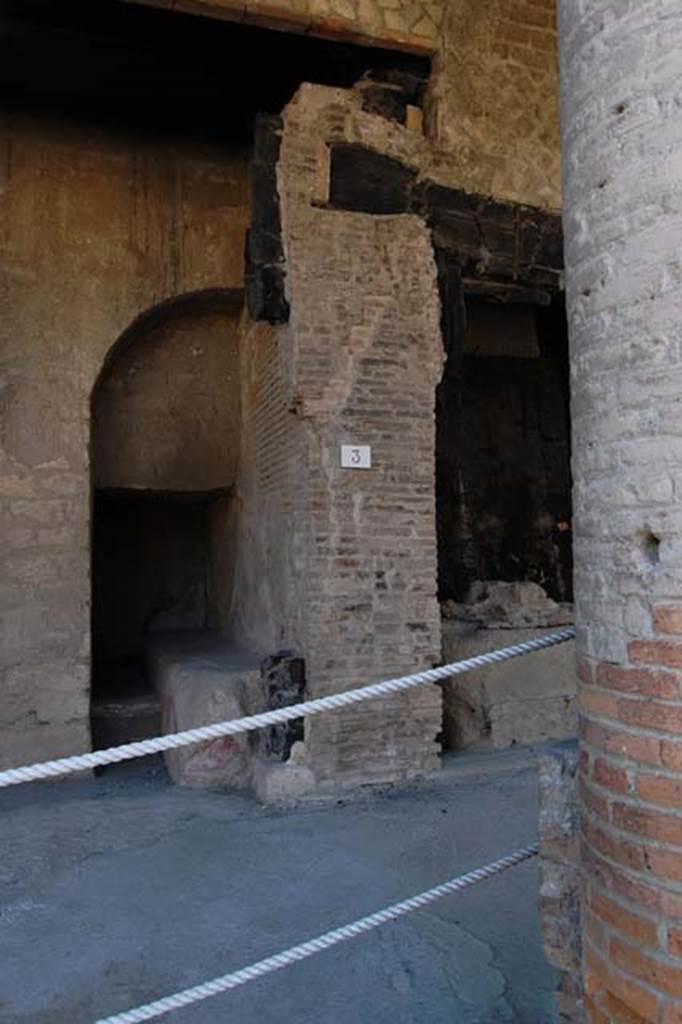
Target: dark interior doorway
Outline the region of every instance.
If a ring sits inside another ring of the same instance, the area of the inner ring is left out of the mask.
[[[92,708],[93,742],[96,747],[105,746],[116,739],[126,743],[158,722],[158,705],[150,689],[144,664],[145,644],[151,632],[201,630],[209,625],[209,510],[213,495],[191,493],[172,493],[121,489],[94,492],[92,553]]]
[[[400,71],[425,82],[431,69],[429,59],[387,49],[343,43],[114,0],[0,0],[0,84],[4,106],[39,106],[95,118],[99,125],[105,120],[148,130],[149,126],[180,132],[249,142],[256,113],[279,113],[303,81],[348,88],[367,72]]]
[[[554,601],[572,601],[572,531],[568,336],[562,295],[546,308],[517,305],[500,306],[478,300],[467,300],[467,325],[461,350],[453,355],[437,394],[437,501],[439,556],[439,592],[441,600],[463,601],[472,581],[530,581],[540,584]]]

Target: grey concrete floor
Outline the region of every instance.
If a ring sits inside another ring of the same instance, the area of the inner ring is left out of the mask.
[[[530,757],[519,754],[455,760],[437,779],[402,790],[374,792],[352,801],[285,812],[266,809],[241,796],[184,791],[170,785],[156,762],[116,769],[98,779],[21,787],[0,792],[0,1021],[4,1024],[84,1024],[232,970],[464,872],[534,840],[537,825],[536,780]],[[253,984],[163,1018],[178,1024],[551,1024],[555,977],[543,959],[538,932],[536,862],[532,862]]]

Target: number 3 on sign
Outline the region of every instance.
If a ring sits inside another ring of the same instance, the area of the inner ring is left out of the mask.
[[[342,468],[358,469],[371,469],[371,447],[368,445],[341,445],[341,464]]]

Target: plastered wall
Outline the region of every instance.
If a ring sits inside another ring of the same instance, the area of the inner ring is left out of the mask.
[[[129,342],[100,380],[93,397],[92,439],[93,481],[96,488],[138,488],[171,491],[207,491],[231,488],[235,480],[239,444],[240,396],[237,340],[238,312],[214,309],[205,297],[183,303],[178,310],[171,309],[156,323],[132,333]]]
[[[87,747],[90,635],[90,481],[89,448],[91,391],[109,350],[140,313],[181,293],[241,285],[243,236],[248,215],[245,159],[224,147],[155,140],[152,130],[142,139],[60,120],[4,116],[0,122],[0,551],[3,566],[0,596],[0,764],[12,764],[34,749],[47,757]]]

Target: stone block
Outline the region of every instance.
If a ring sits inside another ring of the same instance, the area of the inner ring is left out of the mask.
[[[574,736],[578,727],[575,694],[563,693],[557,697],[544,698],[532,695],[531,699],[510,695],[510,698],[491,705],[489,716],[492,747],[502,749],[518,744],[528,745],[554,738]],[[561,658],[552,658],[547,651],[546,662],[556,662],[546,670],[544,666],[528,671],[524,679],[530,692],[539,683],[551,682],[551,671],[555,670],[561,679]]]
[[[160,697],[163,733],[170,733],[237,718],[253,713],[261,707],[260,658],[247,652],[236,650],[226,641],[210,633],[187,633],[183,634],[160,634],[150,641],[146,657],[149,674]],[[247,788],[251,783],[253,772],[253,742],[249,734],[232,737],[223,737],[165,753],[164,758],[170,777],[179,785],[198,788]]]
[[[93,701],[90,715],[94,749],[103,749],[157,736],[163,732],[158,694],[143,692],[132,697],[128,696],[122,698],[115,695],[106,699]]]
[[[577,683],[574,660],[574,642],[569,642],[458,676],[443,684],[444,704],[444,740],[447,748],[458,749],[480,746],[501,749],[517,744],[529,744],[574,736],[577,728],[575,700]],[[446,664],[546,635],[550,628],[520,629],[488,629],[446,618],[443,622],[443,659]]]
[[[254,773],[254,786],[257,798],[261,803],[279,806],[292,806],[313,793],[316,787],[315,778],[311,770],[305,765],[294,760],[284,762],[257,760]]]

